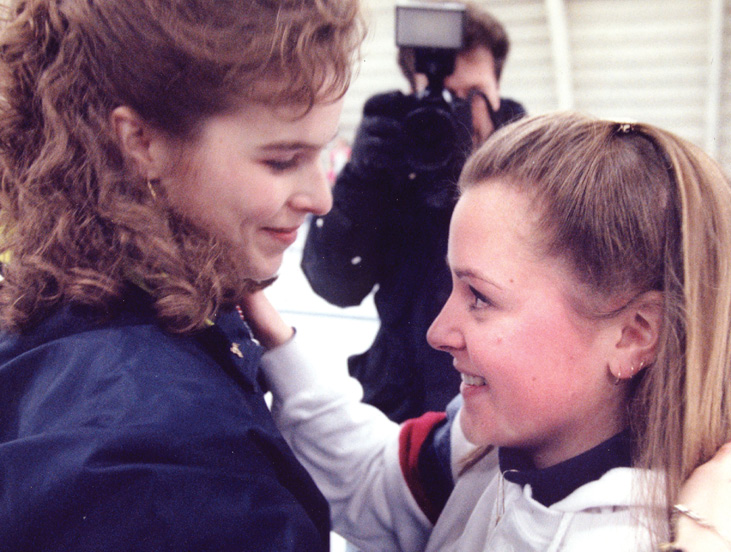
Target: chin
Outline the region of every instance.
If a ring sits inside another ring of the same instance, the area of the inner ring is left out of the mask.
[[[245,278],[255,281],[265,282],[277,277],[283,261],[283,257],[281,255],[276,258],[260,259],[258,262],[250,263]]]
[[[245,291],[248,293],[253,293],[265,289],[271,285],[277,280],[277,276],[273,276],[269,278],[264,280],[257,280],[249,279],[245,280]]]
[[[278,273],[275,271],[270,273],[258,273],[254,276],[249,276],[246,278],[252,285],[253,289],[262,289],[272,284],[278,277]]]
[[[460,418],[460,424],[462,431],[469,442],[476,445],[481,445],[478,431],[476,431],[468,416],[463,409]]]
[[[483,427],[479,420],[475,421],[472,416],[463,409],[460,416],[460,423],[462,431],[469,442],[475,445],[480,446],[493,445],[495,440],[490,433],[489,428]]]

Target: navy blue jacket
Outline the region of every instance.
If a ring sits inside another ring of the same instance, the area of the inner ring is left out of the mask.
[[[194,336],[172,336],[158,328],[143,297],[130,297],[110,321],[98,325],[85,309],[65,307],[27,334],[0,336],[0,551],[257,551],[321,551],[329,548],[329,513],[327,503],[274,426],[256,378],[261,351],[235,312],[223,313],[211,327]]]

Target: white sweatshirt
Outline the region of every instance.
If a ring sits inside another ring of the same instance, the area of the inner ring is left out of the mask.
[[[491,453],[461,476],[457,476],[457,462],[473,448],[461,432],[458,421],[451,428],[451,456],[455,486],[434,527],[419,507],[406,482],[399,460],[399,427],[374,407],[360,402],[362,391],[358,382],[348,376],[345,367],[323,371],[303,357],[296,339],[266,353],[263,359],[263,369],[273,394],[272,413],[281,432],[330,503],[334,530],[364,551],[497,552],[636,552],[652,550],[648,533],[637,520],[648,506],[639,502],[634,493],[641,473],[634,468],[614,468],[600,478],[580,487],[564,499],[547,507],[532,499],[530,484],[523,487],[505,480],[499,470],[496,451]]]

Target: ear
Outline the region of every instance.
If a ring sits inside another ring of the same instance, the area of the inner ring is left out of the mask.
[[[662,293],[658,291],[648,291],[635,298],[618,316],[618,324],[619,336],[614,346],[614,354],[609,364],[609,368],[613,376],[619,380],[630,380],[643,369],[654,362],[662,325],[662,321],[664,298]]]
[[[133,162],[140,175],[147,180],[156,180],[161,178],[167,164],[170,146],[163,133],[153,127],[148,123],[133,109],[127,106],[121,106],[114,109],[110,116],[110,121],[124,155]]]

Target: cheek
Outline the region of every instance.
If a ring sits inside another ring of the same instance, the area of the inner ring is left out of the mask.
[[[521,402],[525,398],[528,403],[538,404],[550,401],[550,397],[570,391],[575,374],[578,370],[578,361],[572,357],[573,345],[566,339],[562,338],[560,330],[546,322],[537,320],[531,323],[523,323],[516,327],[497,331],[489,336],[484,336],[478,342],[478,346],[472,351],[473,363],[478,366],[487,379],[493,382],[496,393],[511,395]]]
[[[279,199],[278,188],[272,177],[259,167],[244,167],[210,169],[200,187],[201,200],[211,212],[213,219],[219,219],[227,225],[236,224],[246,225],[268,220],[277,212],[283,202]]]
[[[553,366],[574,365],[582,360],[592,349],[592,336],[582,323],[575,321],[562,305],[555,305],[555,301],[548,301],[543,310],[537,309],[532,315],[524,319],[518,337],[521,343],[532,356],[543,359],[547,367]]]
[[[553,325],[548,321],[531,326],[527,326],[515,340],[513,368],[516,372],[513,376],[516,386],[522,386],[524,394],[535,408],[559,409],[567,403],[583,400],[596,392],[598,383],[595,379],[597,362],[591,340],[572,327],[566,325],[555,319]]]

